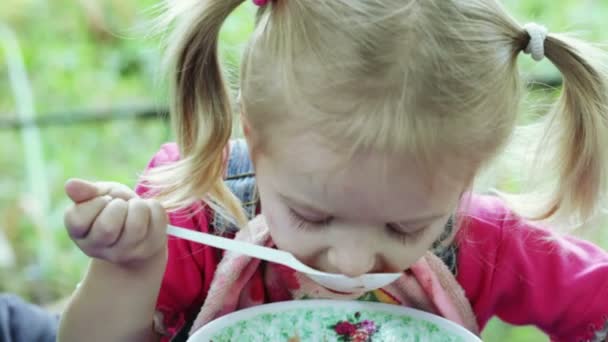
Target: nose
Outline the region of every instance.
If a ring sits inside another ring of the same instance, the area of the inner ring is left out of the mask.
[[[361,249],[341,248],[333,247],[328,252],[328,260],[333,268],[338,272],[344,275],[354,278],[370,272],[374,268],[376,261],[376,256],[374,252],[362,250]]]

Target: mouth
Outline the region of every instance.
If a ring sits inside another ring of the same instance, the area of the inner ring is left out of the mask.
[[[322,276],[309,274],[308,277],[323,287],[336,293],[345,293],[350,294],[355,293],[372,291],[386,286],[392,283],[402,276],[401,272],[391,274],[370,274],[357,278],[339,277],[329,277],[329,278]]]
[[[357,292],[365,291],[365,287],[361,286],[362,287],[353,288],[351,292],[349,292],[337,291],[327,287],[323,286],[326,290],[334,294],[341,295],[350,295]]]

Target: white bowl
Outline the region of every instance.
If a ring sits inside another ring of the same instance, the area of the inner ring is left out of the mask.
[[[311,300],[302,300],[262,305],[232,313],[214,320],[196,332],[188,341],[193,342],[286,342],[309,341],[313,342],[338,341],[377,341],[390,342],[427,341],[442,341],[481,342],[479,338],[464,328],[441,317],[417,310],[395,305],[357,301]]]

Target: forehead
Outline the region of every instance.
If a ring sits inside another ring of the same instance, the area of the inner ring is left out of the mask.
[[[346,156],[318,141],[303,136],[283,140],[281,146],[274,146],[272,153],[263,156],[259,163],[264,172],[268,172],[276,191],[280,194],[300,204],[323,210],[336,216],[368,220],[405,220],[412,218],[444,213],[453,206],[465,185],[442,177],[433,177],[434,171],[421,168],[411,157],[368,152],[361,152],[351,156]]]

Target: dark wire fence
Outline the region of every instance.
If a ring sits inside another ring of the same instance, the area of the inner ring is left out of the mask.
[[[38,116],[34,119],[28,120],[19,120],[16,115],[2,115],[10,117],[5,119],[0,119],[0,130],[16,130],[31,127],[37,127],[42,128],[52,126],[62,126],[88,124],[96,124],[110,121],[136,119],[141,120],[169,120],[168,109],[151,106],[129,106],[125,107],[104,110],[96,110],[80,111],[61,113],[52,113]]]

